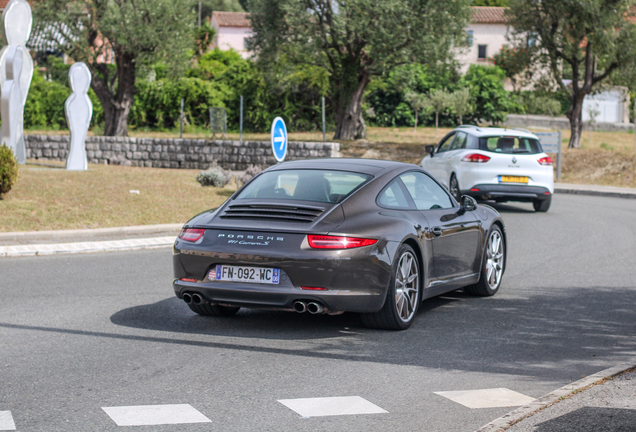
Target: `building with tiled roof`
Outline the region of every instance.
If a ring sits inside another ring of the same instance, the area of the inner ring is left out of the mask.
[[[213,12],[210,20],[210,24],[216,31],[215,39],[212,45],[213,48],[217,47],[221,49],[233,49],[241,54],[242,57],[246,58],[250,57],[252,53],[246,49],[246,39],[251,36],[251,23],[249,17],[250,13],[238,12]]]
[[[468,37],[469,47],[458,49],[457,59],[461,65],[461,71],[465,72],[471,64],[483,64],[487,63],[489,58],[498,53],[507,42],[506,37],[508,30],[506,15],[507,8],[501,7],[471,7],[472,13],[470,22],[466,30]]]

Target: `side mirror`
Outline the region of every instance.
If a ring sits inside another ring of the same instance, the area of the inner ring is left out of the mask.
[[[433,145],[426,145],[425,148],[425,150],[432,158],[434,154],[435,146]]]
[[[477,209],[477,204],[476,200],[472,197],[467,195],[463,195],[460,199],[460,211],[464,212],[469,211],[473,211]]]

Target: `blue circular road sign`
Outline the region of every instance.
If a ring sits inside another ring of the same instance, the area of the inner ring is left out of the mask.
[[[278,162],[282,162],[286,158],[288,140],[287,137],[287,132],[285,123],[281,117],[276,117],[273,121],[271,129],[271,138],[272,148],[274,156]]]

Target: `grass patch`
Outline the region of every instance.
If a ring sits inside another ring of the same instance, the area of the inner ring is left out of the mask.
[[[218,206],[237,189],[233,182],[225,188],[203,187],[194,179],[199,170],[180,170],[97,165],[89,164],[89,171],[69,171],[30,165],[20,165],[20,177],[14,188],[0,199],[0,232],[46,230],[96,228],[171,223],[182,223],[204,210]],[[47,165],[63,165],[63,163],[47,162]],[[139,190],[139,196],[128,191]]]

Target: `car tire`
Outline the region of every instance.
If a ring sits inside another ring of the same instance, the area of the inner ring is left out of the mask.
[[[188,305],[191,310],[196,313],[203,316],[226,317],[233,316],[239,311],[240,307],[229,307],[218,305],[213,305],[205,303],[196,304],[190,303]]]
[[[452,174],[449,183],[449,190],[451,194],[456,200],[459,204],[461,197],[461,192],[458,181],[455,174]]]
[[[421,299],[419,262],[415,253],[409,245],[402,245],[397,254],[392,267],[392,275],[383,308],[379,312],[361,314],[362,321],[366,327],[392,330],[404,330],[410,327],[417,313]]]
[[[498,225],[494,225],[490,233],[489,233],[482,258],[482,267],[479,281],[475,284],[465,287],[464,290],[468,294],[476,296],[492,296],[496,294],[500,287],[502,278],[505,270],[505,260],[506,256],[505,252],[506,244],[501,230]]]
[[[533,206],[535,211],[538,212],[547,212],[550,207],[551,203],[551,195],[548,199],[542,200],[537,200],[533,201]]]

